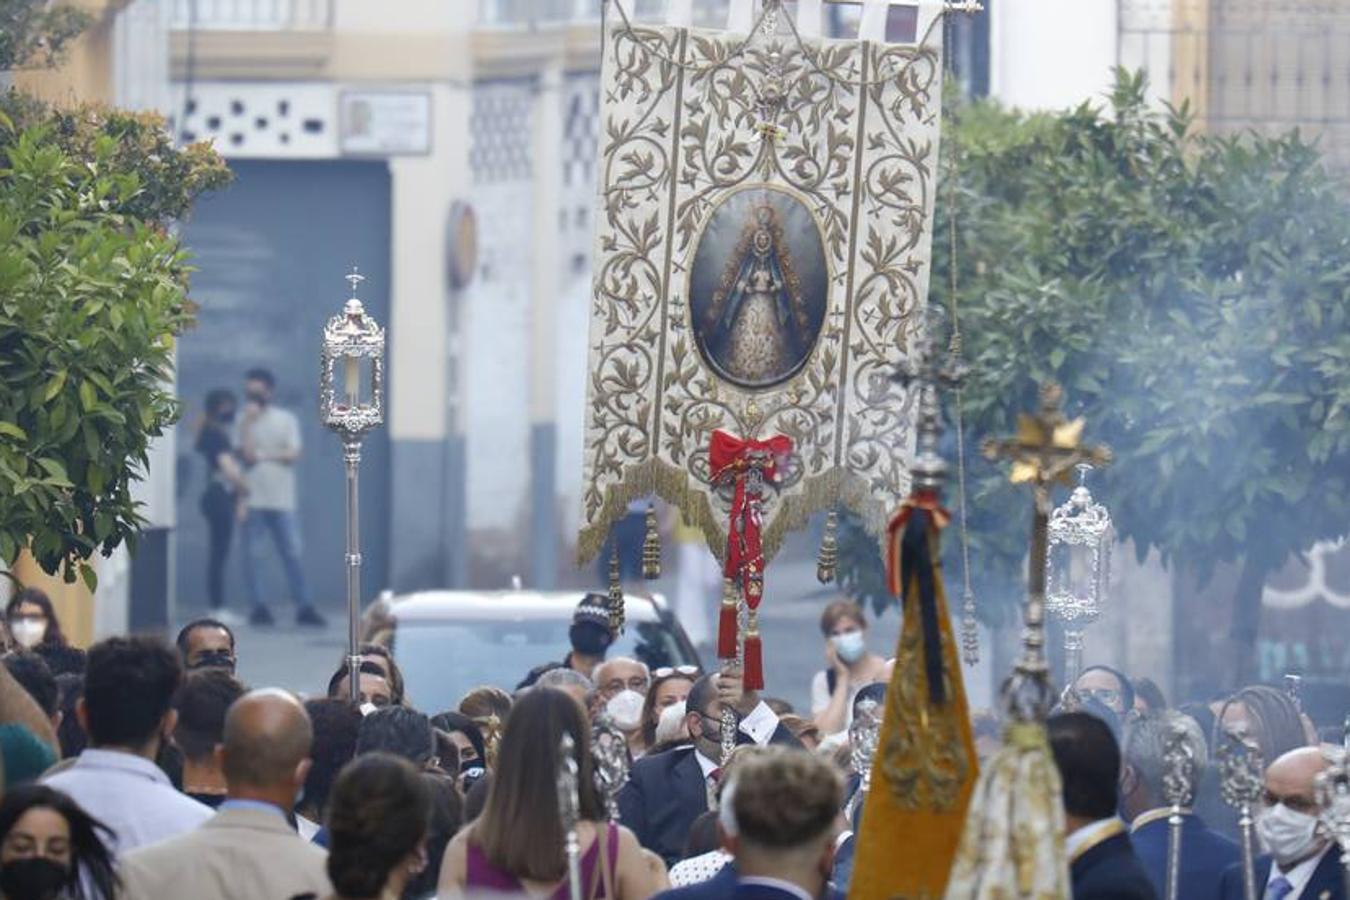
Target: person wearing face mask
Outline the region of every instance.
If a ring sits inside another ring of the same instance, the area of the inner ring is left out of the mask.
[[[199,503],[208,531],[208,553],[206,577],[208,602],[213,616],[239,619],[226,608],[225,587],[225,573],[236,520],[243,511],[241,502],[247,493],[247,485],[240,461],[232,445],[236,405],[235,393],[220,387],[207,393],[204,412],[197,434],[195,449],[203,457],[206,468],[206,484]]]
[[[519,690],[534,686],[541,676],[552,669],[563,668],[571,669],[590,679],[596,667],[603,662],[607,651],[614,639],[609,626],[608,598],[598,593],[587,593],[574,612],[569,631],[571,650],[561,662],[550,662],[533,668],[515,688]]]
[[[176,645],[185,668],[189,671],[212,668],[220,668],[233,675],[237,664],[235,635],[228,625],[215,619],[204,618],[192,621],[181,629],[176,640]]]
[[[642,716],[650,680],[650,674],[647,665],[627,657],[620,657],[598,665],[594,671],[594,681],[604,713],[624,735],[634,759],[640,756],[645,748],[642,737]]]
[[[119,854],[196,828],[212,816],[212,809],[176,791],[164,771],[153,762],[178,721],[171,704],[184,676],[177,654],[157,637],[110,637],[89,650],[84,696],[76,705],[76,716],[88,736],[89,745],[69,768],[45,779],[48,785],[66,793],[78,804],[109,827],[114,837],[110,847]]]
[[[0,804],[0,896],[6,900],[64,900],[79,886],[80,872],[84,873],[83,897],[87,900],[115,900],[120,885],[111,854],[104,842],[110,831],[101,822],[90,816],[66,795],[45,785],[31,784],[8,790]]]
[[[704,675],[695,682],[686,700],[686,722],[692,742],[661,753],[647,755],[635,762],[618,799],[621,820],[634,831],[642,845],[658,855],[669,865],[681,858],[693,822],[713,805],[712,799],[721,776],[721,717],[724,706],[731,706],[738,722],[735,744],[778,744],[800,748],[800,744],[756,692],[744,690],[739,671]]]
[[[828,605],[821,615],[820,628],[826,644],[827,668],[816,673],[811,686],[811,710],[814,723],[826,737],[845,732],[851,722],[853,703],[858,690],[868,684],[885,680],[886,660],[866,648],[866,619],[860,606],[850,600],[838,600]]]
[[[1255,868],[1256,895],[1264,900],[1346,900],[1339,850],[1318,820],[1320,808],[1316,798],[1316,779],[1327,766],[1320,748],[1305,747],[1292,750],[1279,757],[1266,769],[1264,807],[1256,818],[1256,833],[1266,853],[1258,859]],[[1242,900],[1244,894],[1240,864],[1227,869],[1222,877],[1221,896],[1225,900]]]
[[[62,631],[60,623],[50,600],[42,590],[35,588],[27,588],[16,592],[6,605],[5,618],[7,629],[13,642],[24,649],[40,651],[50,647],[67,647],[67,640]]]
[[[296,414],[271,403],[276,379],[267,369],[252,369],[246,376],[246,404],[240,428],[240,455],[246,464],[247,510],[243,525],[244,574],[251,607],[249,622],[255,625],[265,626],[274,624],[273,614],[263,600],[257,555],[264,533],[270,533],[281,560],[296,611],[296,625],[322,627],[327,623],[313,606],[300,560],[301,544],[297,507],[296,466],[302,452],[301,430]]]

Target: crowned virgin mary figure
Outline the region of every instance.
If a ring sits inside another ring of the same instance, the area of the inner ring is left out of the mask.
[[[709,305],[702,336],[707,355],[723,376],[749,387],[762,387],[781,381],[797,370],[811,350],[810,318],[798,279],[773,206],[765,204],[755,207]]]

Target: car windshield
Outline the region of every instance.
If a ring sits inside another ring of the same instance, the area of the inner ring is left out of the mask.
[[[542,664],[562,661],[570,649],[568,634],[569,619],[521,621],[449,619],[400,622],[396,633],[395,651],[411,702],[429,714],[455,709],[463,695],[479,685],[494,685],[511,693],[531,668]],[[689,657],[674,634],[659,621],[631,622],[607,654],[609,658],[628,656],[641,660],[652,668],[677,665],[698,665],[698,659]]]

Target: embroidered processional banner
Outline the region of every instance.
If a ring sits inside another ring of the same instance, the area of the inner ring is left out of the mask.
[[[907,461],[913,448],[911,401],[892,381],[927,295],[942,86],[940,5],[921,6],[912,44],[805,38],[773,3],[749,33],[641,25],[611,7],[603,47],[598,225],[591,329],[580,559],[592,559],[632,500],[654,494],[679,507],[725,563],[729,523],[755,487],[726,476],[759,455],[770,465],[750,464],[771,485],[758,508],[762,559],[772,556],[785,534],[815,511],[840,502],[860,515],[880,541],[889,515],[909,492]]]

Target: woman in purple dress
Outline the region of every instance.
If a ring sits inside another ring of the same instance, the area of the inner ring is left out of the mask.
[[[572,697],[553,688],[531,688],[513,707],[501,743],[493,781],[482,816],[452,839],[444,858],[439,889],[441,899],[496,893],[565,899],[569,896],[564,830],[558,799],[559,746],[565,731],[574,741],[579,779],[580,821],[577,828],[581,852],[581,896],[590,900],[644,900],[667,885],[662,871],[655,871],[630,830],[605,821],[603,806],[594,784],[589,731],[584,711]]]

